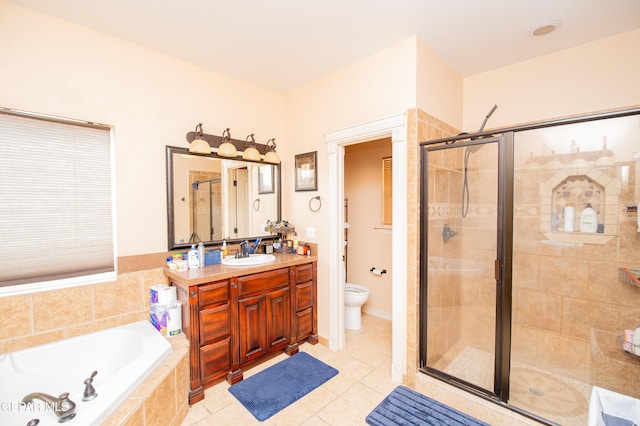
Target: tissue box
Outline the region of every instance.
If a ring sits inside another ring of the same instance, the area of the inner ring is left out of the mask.
[[[219,250],[211,250],[206,252],[205,253],[205,261],[204,266],[219,264],[221,263],[221,251]]]

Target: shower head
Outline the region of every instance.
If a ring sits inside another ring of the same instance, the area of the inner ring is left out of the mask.
[[[478,129],[478,133],[482,132],[486,123],[489,118],[494,112],[497,108],[497,105],[494,104],[494,105],[486,116],[479,130]]]
[[[494,105],[485,117],[484,121],[483,121],[481,126],[477,133],[481,133],[483,130],[486,123],[489,118],[497,108],[497,105],[494,104]],[[480,144],[476,145],[466,146],[466,152],[470,153],[474,153],[476,152],[484,146],[483,144]],[[477,140],[477,138],[471,138],[471,140]]]

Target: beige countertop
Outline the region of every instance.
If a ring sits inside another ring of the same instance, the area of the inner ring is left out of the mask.
[[[180,271],[164,268],[164,275],[170,278],[174,284],[183,287],[187,287],[235,277],[257,273],[317,261],[317,256],[304,256],[291,253],[287,254],[274,253],[275,261],[262,265],[238,267],[219,264],[206,266],[202,268]]]

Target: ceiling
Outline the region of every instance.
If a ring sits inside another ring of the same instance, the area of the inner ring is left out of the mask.
[[[136,43],[232,77],[278,92],[287,92],[416,35],[463,77],[469,76],[613,35],[640,28],[640,0],[438,0],[144,0],[11,0],[11,2]],[[533,37],[528,34],[535,25],[552,20],[562,21],[559,29],[545,36]]]

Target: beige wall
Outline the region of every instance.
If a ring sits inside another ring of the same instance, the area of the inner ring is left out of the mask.
[[[492,105],[497,104],[498,108],[487,123],[487,129],[534,121],[544,120],[636,105],[640,104],[640,59],[636,53],[640,47],[640,29],[597,41],[470,77],[464,79],[464,110],[463,130],[468,132],[477,131]]]
[[[365,286],[370,290],[369,298],[363,307],[363,311],[391,320],[392,308],[392,236],[391,229],[381,229],[383,200],[382,191],[382,159],[392,156],[391,138],[381,140],[346,146],[345,151],[344,176],[344,192],[348,202],[348,222],[350,226],[348,230],[347,263],[347,282]],[[387,274],[375,275],[369,271],[373,267],[386,270]]]
[[[205,132],[220,135],[225,128],[230,126],[233,138],[242,139],[254,132],[258,143],[265,143],[271,136],[283,141],[284,132],[284,95],[268,91],[89,29],[35,12],[0,0],[0,54],[3,59],[0,77],[0,106],[53,115],[105,123],[115,127],[115,138],[117,225],[117,249],[120,256],[167,251],[165,168],[165,145],[188,146],[184,136],[201,121]]]
[[[415,37],[407,40],[364,59],[286,95],[285,107],[286,141],[283,173],[284,217],[295,223],[300,239],[306,239],[306,227],[315,227],[320,259],[318,265],[318,299],[321,306],[329,307],[328,273],[328,225],[330,212],[326,209],[328,191],[327,156],[325,135],[329,132],[404,113],[415,106],[419,99],[436,110],[435,114],[446,116],[458,121],[462,115],[462,108],[458,94],[446,97],[436,88],[437,82],[425,83],[426,78],[446,76],[445,86],[460,94],[462,81],[454,77],[449,67],[436,57],[425,44]],[[286,159],[298,153],[318,150],[319,176],[318,195],[322,197],[323,207],[318,213],[311,213],[308,208],[308,201],[312,194],[294,192],[292,179],[286,177],[293,176],[292,163]],[[327,336],[329,326],[328,309],[319,311],[318,326],[320,335]],[[434,93],[419,93],[419,86],[425,91]]]
[[[427,44],[417,39],[417,73],[416,77],[417,85],[417,97],[415,106],[421,110],[456,128],[461,128],[462,123],[463,91],[463,79],[447,64],[430,49]]]

